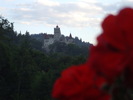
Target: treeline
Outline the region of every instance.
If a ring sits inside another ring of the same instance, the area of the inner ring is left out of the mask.
[[[92,46],[92,44],[88,42],[82,41],[82,39],[80,39],[77,37],[73,38],[75,37],[72,37],[73,41],[73,42],[76,46],[83,47],[87,46],[88,47]],[[30,37],[39,41],[43,43],[44,43],[44,39],[47,33],[40,33],[36,34],[31,34]],[[70,37],[66,36],[62,35],[62,37],[68,38]]]
[[[0,100],[53,100],[51,97],[51,91],[53,84],[57,77],[59,77],[61,71],[66,68],[72,65],[79,64],[85,62],[87,56],[88,49],[85,54],[81,54],[77,55],[76,54],[72,55],[72,51],[69,50],[71,53],[67,55],[63,55],[62,53],[56,52],[51,51],[51,53],[47,54],[43,51],[42,47],[42,43],[30,37],[29,32],[27,32],[24,34],[18,33],[14,31],[14,27],[12,22],[11,24],[6,18],[0,17]],[[71,48],[78,48],[73,45],[70,45]],[[50,48],[55,48],[53,44]],[[57,49],[57,51],[62,48]],[[61,47],[59,46],[61,45],[57,46],[57,47]],[[67,51],[63,52],[66,53]],[[78,51],[77,54],[79,53]]]

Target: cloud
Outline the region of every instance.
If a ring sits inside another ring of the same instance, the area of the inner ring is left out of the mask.
[[[30,25],[32,23],[28,22],[22,22],[24,21],[20,22],[21,24]]]
[[[48,0],[45,0],[45,3],[44,0],[37,0],[37,1],[31,4],[20,5],[19,8],[16,8],[12,9],[13,13],[14,20],[15,19],[19,21],[30,22],[30,21],[34,22],[38,22],[42,24],[47,24],[51,25],[60,24],[66,26],[83,27],[93,26],[100,20],[97,20],[99,15],[103,12],[101,8],[101,7],[96,6],[94,2],[85,2],[88,0],[82,0],[78,2],[61,3]]]
[[[121,9],[125,7],[133,7],[133,0],[120,0],[122,1],[118,1],[114,3],[110,4],[97,3],[97,6],[99,6],[103,9],[105,14],[106,14],[110,13],[115,14]]]
[[[54,1],[54,2],[50,0],[37,0],[36,2],[44,5],[45,6],[58,6],[59,4],[59,3]]]
[[[24,12],[31,11],[33,10],[28,8],[23,8],[23,7],[18,10],[22,11],[26,11]]]
[[[121,7],[133,7],[133,0],[122,0],[124,1],[118,3],[121,3]]]
[[[133,0],[126,0],[129,2],[133,2]]]
[[[125,0],[122,2],[121,3],[119,2],[115,4],[108,4],[108,5],[100,3],[95,0],[80,0],[77,2],[60,3],[56,1],[48,0],[36,0],[36,2],[33,2],[29,4],[23,4],[19,5],[19,8],[16,8],[12,9],[12,14],[13,18],[19,22],[21,22],[24,24],[26,24],[30,22],[40,24],[50,25],[54,25],[58,24],[63,26],[72,27],[77,27],[81,28],[86,27],[97,27],[101,21],[104,15],[108,14],[109,13],[116,13],[116,9],[122,8],[121,7],[125,4],[129,5],[130,0],[128,2]]]
[[[4,7],[0,7],[0,10],[4,10],[5,8]]]

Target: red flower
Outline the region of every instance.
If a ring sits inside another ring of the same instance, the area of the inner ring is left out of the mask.
[[[106,42],[102,36],[103,35],[99,36],[98,40],[100,40],[97,46],[91,48],[91,54],[88,62],[93,69],[100,75],[104,77],[108,80],[109,83],[111,83],[117,79],[117,78],[122,72],[126,66],[124,65],[128,62],[125,62],[126,58],[126,55],[123,54],[123,52],[118,52],[120,51],[116,49],[118,48],[115,48]]]
[[[133,33],[133,9],[129,8],[124,8],[126,9],[121,10],[119,14],[117,16],[111,15],[110,15],[106,18],[105,19],[102,24],[103,32],[98,38],[98,44],[94,47],[92,49],[90,55],[91,53],[91,57],[89,58],[89,62],[94,69],[105,77],[106,77],[109,83],[111,82],[112,83],[117,77],[123,73],[129,63],[132,62],[133,56],[133,51],[132,53],[133,45],[133,39],[132,41]]]
[[[105,19],[102,24],[103,31],[102,35],[104,39],[106,42],[119,50],[124,51],[131,49],[133,49],[133,43],[132,39],[133,35],[133,9],[129,8],[124,8],[126,9],[121,10],[118,15],[114,16],[115,15],[110,15],[107,17]],[[100,42],[99,40],[98,42]]]
[[[53,89],[53,94],[52,94],[54,98],[58,98],[60,100],[89,100],[87,99],[94,100],[98,100],[95,98],[101,97],[102,94],[102,97],[106,96],[106,94],[102,92],[101,92],[100,88],[102,88],[102,85],[106,82],[104,78],[97,76],[95,72],[88,66],[85,64],[77,66],[73,66],[63,71],[61,76],[56,82]],[[106,100],[108,100],[107,98]]]

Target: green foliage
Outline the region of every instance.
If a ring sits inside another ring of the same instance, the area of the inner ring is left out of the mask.
[[[77,56],[82,55],[87,57],[88,55],[88,51],[89,47],[88,49],[89,46],[79,46],[75,44],[68,44],[61,42],[57,42],[53,43],[53,44],[49,46],[50,49],[50,53],[60,53],[62,55]]]

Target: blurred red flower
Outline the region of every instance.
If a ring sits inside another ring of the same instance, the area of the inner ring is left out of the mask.
[[[133,39],[132,41],[133,33],[133,9],[129,8],[124,8],[126,9],[121,10],[117,16],[110,15],[106,17],[102,24],[103,32],[97,39],[98,40],[98,44],[92,48],[90,55],[91,53],[91,55],[88,61],[95,70],[100,73],[105,77],[106,77],[109,83],[111,83],[117,79],[117,77],[121,75],[126,69],[127,68],[133,70],[133,66],[129,66],[132,64],[133,54]],[[131,63],[130,65],[128,64]]]
[[[52,94],[54,98],[58,98],[60,100],[87,100],[89,99],[94,100],[99,97],[104,98],[104,95],[107,99],[106,94],[107,93],[101,92],[100,87],[102,88],[102,85],[106,83],[105,79],[96,75],[96,73],[90,68],[92,67],[90,67],[85,64],[82,65],[77,66],[73,66],[63,71],[60,78],[55,82],[54,88],[53,90],[53,94]]]

